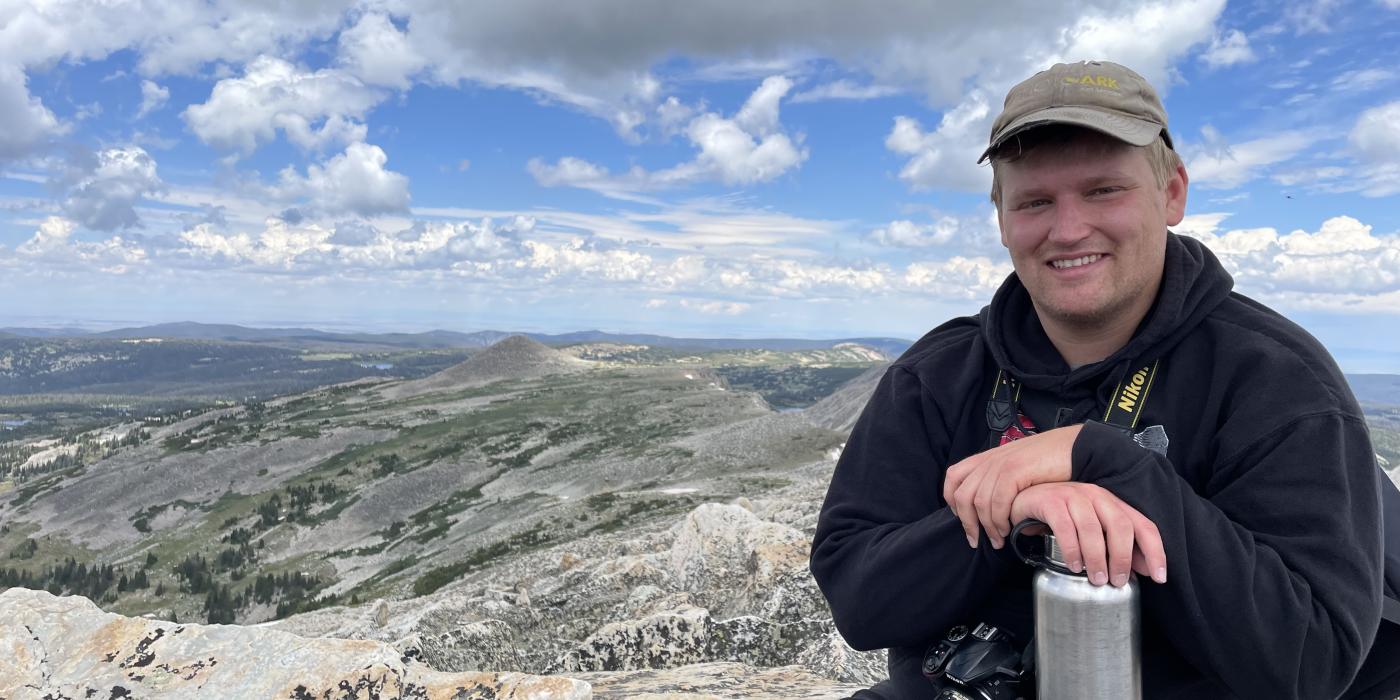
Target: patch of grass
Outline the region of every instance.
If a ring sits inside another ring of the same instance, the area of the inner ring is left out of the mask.
[[[414,582],[413,591],[415,596],[422,596],[430,594],[466,574],[496,559],[513,553],[527,551],[549,544],[551,539],[546,530],[545,525],[541,523],[530,529],[512,536],[504,540],[476,550],[465,559],[445,566],[433,569],[422,575]]]

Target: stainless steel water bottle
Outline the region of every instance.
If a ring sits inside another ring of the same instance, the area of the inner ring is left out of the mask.
[[[1009,538],[1016,553],[1022,560],[1038,569],[1033,578],[1035,668],[1038,700],[1117,700],[1141,698],[1140,620],[1138,583],[1131,573],[1127,584],[1121,587],[1092,585],[1085,574],[1071,572],[1054,537],[1046,526],[1042,552],[1024,552],[1017,542],[1023,528],[1045,524],[1030,519],[1017,525]]]

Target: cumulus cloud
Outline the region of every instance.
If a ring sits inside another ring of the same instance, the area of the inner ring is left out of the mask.
[[[266,219],[262,232],[223,234],[210,224],[194,225],[180,235],[186,257],[214,262],[319,274],[345,269],[372,270],[433,270],[456,269],[490,271],[499,263],[506,266],[517,264],[528,253],[519,240],[534,230],[534,219],[519,216],[500,223],[487,218],[477,222],[416,222],[398,231],[385,231],[361,221],[346,221],[330,226],[302,221],[294,223],[278,216]]]
[[[34,261],[41,261],[56,267],[93,267],[109,273],[120,274],[146,262],[147,254],[143,248],[118,236],[100,242],[85,242],[73,240],[72,236],[78,225],[74,222],[59,216],[50,216],[41,222],[33,236],[15,249],[19,255]]]
[[[344,152],[331,158],[323,165],[309,165],[305,176],[289,166],[280,173],[279,184],[272,190],[276,197],[287,200],[304,199],[320,212],[334,216],[347,213],[366,216],[407,210],[409,201],[408,180],[403,174],[385,169],[388,157],[379,146],[359,142],[349,144]]]
[[[564,157],[551,165],[534,158],[526,168],[544,186],[569,186],[590,189],[611,196],[624,196],[629,193],[675,187],[703,180],[717,180],[726,184],[750,184],[770,181],[807,159],[807,151],[780,129],[779,103],[792,87],[792,80],[782,76],[773,76],[764,80],[731,119],[710,111],[693,118],[685,129],[686,136],[698,150],[695,159],[664,170],[650,171],[637,167],[617,176],[602,166],[572,157]]]
[[[295,145],[308,150],[318,150],[333,144],[363,141],[367,132],[361,120],[383,95],[348,73],[336,69],[304,70],[278,58],[262,56],[249,63],[242,77],[224,79],[216,83],[207,102],[189,106],[184,113],[185,122],[201,140],[215,147],[249,155],[261,144],[271,141],[279,130]]]
[[[1223,34],[1217,34],[1212,40],[1210,45],[1201,56],[1201,61],[1211,68],[1218,68],[1256,61],[1257,58],[1250,46],[1244,33],[1236,29]]]
[[[1370,226],[1348,215],[1329,218],[1315,231],[1295,230],[1284,234],[1272,228],[1236,229],[1219,232],[1219,225],[1227,215],[1214,214],[1197,220],[1189,227],[1178,227],[1179,232],[1198,238],[1214,251],[1245,293],[1314,305],[1340,304],[1344,298],[1346,305],[1367,304],[1366,298],[1382,296],[1400,289],[1400,235],[1377,236]]]
[[[972,257],[957,256],[944,261],[911,263],[906,269],[902,281],[911,289],[934,294],[941,298],[960,299],[983,299],[996,290],[1013,270],[1012,264],[1004,260],[996,261],[986,257]]]
[[[965,191],[989,191],[991,184],[991,169],[978,166],[976,162],[981,151],[985,149],[992,116],[987,96],[983,91],[974,91],[963,103],[944,113],[940,123],[933,131],[925,132],[916,119],[905,116],[896,117],[894,127],[885,140],[886,147],[893,152],[911,157],[898,176],[916,190],[943,188]]]
[[[142,80],[141,87],[142,100],[135,117],[141,118],[163,107],[169,99],[169,90],[149,80]]]
[[[157,173],[156,163],[145,150],[136,145],[123,148],[109,148],[98,152],[90,166],[71,187],[63,204],[65,214],[87,228],[103,231],[140,226],[140,220],[134,208],[142,198],[162,191],[164,186]]]
[[[931,248],[954,247],[965,252],[994,253],[1001,249],[1000,235],[994,209],[981,216],[965,216],[939,215],[928,223],[921,224],[910,220],[896,220],[871,232],[870,237],[876,243],[885,246],[904,248]]]
[[[411,87],[411,77],[426,66],[426,59],[420,54],[404,32],[397,27],[389,16],[375,11],[363,15],[354,26],[340,32],[338,61],[348,72],[367,84],[402,89]]]
[[[64,128],[50,110],[28,92],[27,79],[23,71],[15,67],[0,64],[0,163],[27,156],[35,152],[51,138],[65,132]]]

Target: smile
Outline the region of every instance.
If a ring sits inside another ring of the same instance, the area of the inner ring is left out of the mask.
[[[1086,265],[1098,261],[1102,255],[1094,254],[1078,258],[1063,260],[1055,260],[1050,263],[1055,269],[1066,269]]]

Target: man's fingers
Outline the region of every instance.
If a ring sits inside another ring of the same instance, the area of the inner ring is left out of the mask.
[[[995,531],[1003,541],[1008,536],[1014,523],[1010,517],[1015,499],[1024,488],[1010,475],[1003,475],[996,483],[989,499],[989,520],[996,529]]]
[[[1066,563],[1072,571],[1077,573],[1083,570],[1080,546],[1075,523],[1068,510],[1061,502],[1055,501],[1046,505],[1042,512],[1038,514],[1041,520],[1047,524],[1055,538]]]
[[[1076,498],[1068,502],[1069,512],[1074,521],[1085,571],[1094,585],[1102,585],[1108,581],[1106,548],[1103,529],[1093,505],[1087,498]]]
[[[970,546],[975,548],[978,542],[980,525],[974,499],[981,482],[985,475],[980,472],[973,472],[966,477],[953,494],[950,504],[961,523]]]
[[[1005,527],[994,518],[994,502],[997,497],[998,485],[1003,477],[1000,473],[994,473],[984,477],[980,482],[973,500],[978,521],[982,528],[987,534],[994,548],[999,549],[1003,546],[1002,532]]]
[[[1125,511],[1126,506],[1115,498],[1098,498],[1095,503],[1096,511],[1102,526],[1107,548],[1107,558],[1109,582],[1116,587],[1126,586],[1131,570],[1135,531],[1133,519]]]
[[[945,473],[944,486],[942,495],[945,503],[951,507],[954,503],[954,495],[963,483],[974,470],[972,468],[975,464],[975,458],[979,455],[973,455],[949,467]]]
[[[1131,514],[1132,518],[1136,547],[1141,554],[1143,569],[1133,567],[1141,574],[1151,578],[1158,583],[1165,583],[1167,576],[1165,551],[1158,527],[1148,518],[1135,510]]]

